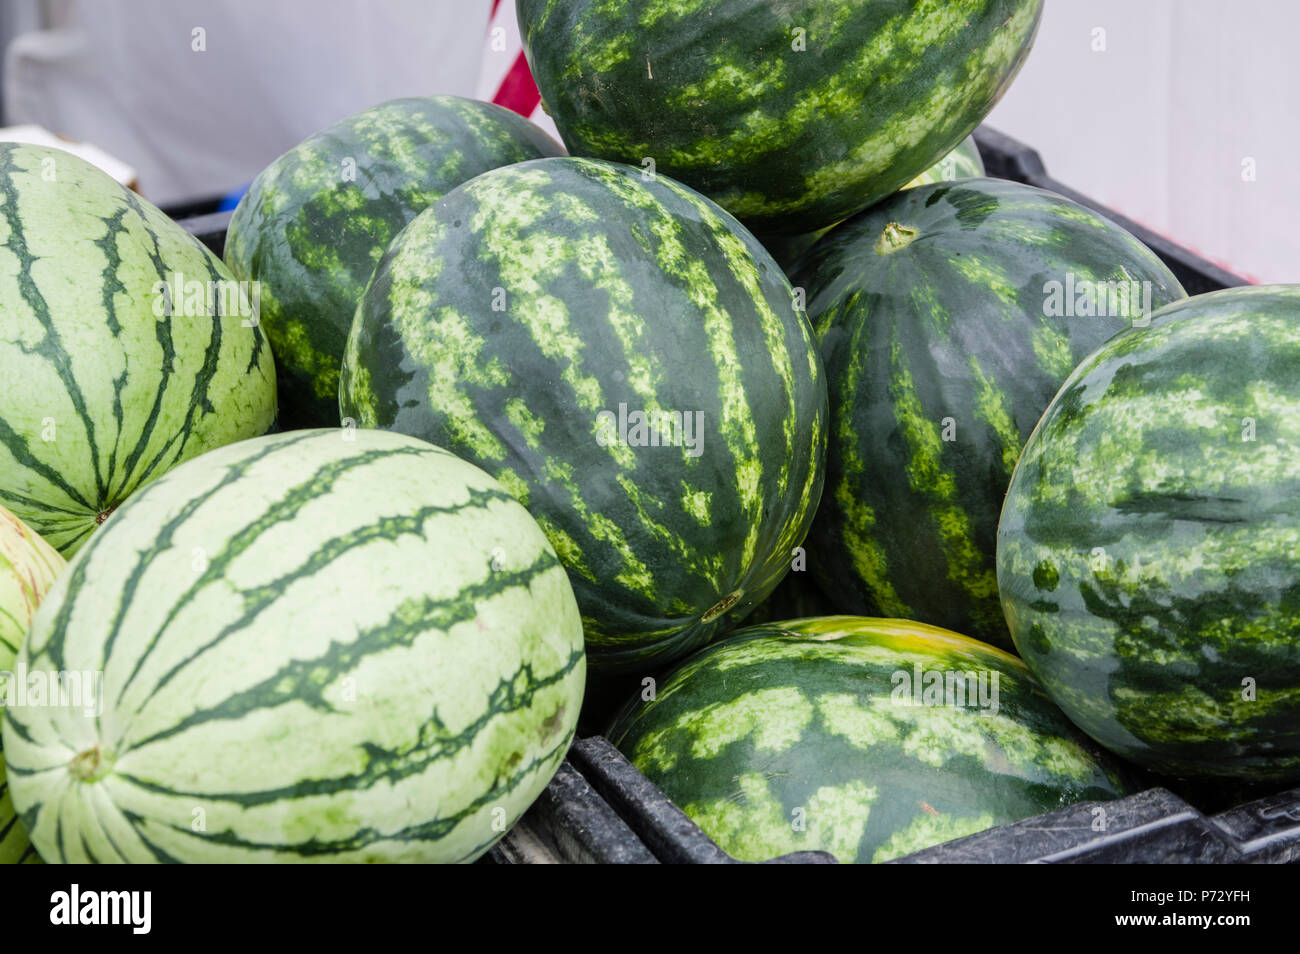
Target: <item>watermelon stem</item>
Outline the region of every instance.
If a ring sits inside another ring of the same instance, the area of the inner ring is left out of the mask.
[[[103,762],[102,753],[97,743],[79,753],[69,762],[69,771],[79,781],[93,781],[102,775]]]
[[[706,623],[710,622],[719,617],[737,603],[743,595],[744,590],[736,590],[725,597],[706,612],[701,618],[701,622]]]
[[[906,247],[919,235],[919,230],[902,225],[896,222],[891,222],[886,225],[876,243],[874,249],[877,254],[888,254]]]

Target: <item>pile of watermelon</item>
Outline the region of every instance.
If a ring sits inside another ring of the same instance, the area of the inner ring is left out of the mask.
[[[386,102],[317,133],[262,171],[232,216],[222,262],[142,198],[60,150],[0,144],[0,700],[3,704],[0,861],[474,861],[500,839],[549,783],[577,730],[603,732],[727,851],[746,861],[817,848],[846,861],[881,861],[1073,802],[1118,798],[1162,775],[1282,783],[1300,776],[1300,287],[1249,288],[1190,298],[1154,253],[1114,223],[1062,196],[985,176],[971,134],[1017,73],[1036,32],[1042,0],[929,3],[517,0],[528,60],[565,146],[503,108],[444,95]]]

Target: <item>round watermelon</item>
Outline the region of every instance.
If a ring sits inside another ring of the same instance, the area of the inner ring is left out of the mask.
[[[701,191],[758,232],[796,234],[826,227],[890,195],[944,156],[970,134],[1006,90],[1028,52],[1041,14],[1042,0],[954,0],[941,4],[911,0],[887,3],[856,0],[798,0],[777,4],[738,0],[686,0],[648,5],[597,0],[516,0],[527,58],[545,103],[571,153],[653,168]]]
[[[157,209],[90,164],[59,149],[0,142],[0,305],[5,331],[0,348],[0,502],[67,556],[73,553],[123,500],[176,464],[218,446],[262,434],[273,424],[276,408],[274,365],[249,292],[209,250]]]
[[[564,758],[578,718],[585,670],[580,618],[566,574],[536,523],[499,483],[445,451],[400,434],[338,429],[284,433],[219,449],[170,472],[125,504],[56,582],[34,619],[18,661],[32,673],[100,673],[98,698],[6,708],[3,740],[13,800],[40,854],[50,862],[445,862],[474,860],[498,840],[543,789]]]
[[[4,507],[0,505],[0,706],[10,705],[18,690],[14,665],[18,651],[38,605],[66,564],[63,558],[33,531]],[[0,743],[0,864],[40,861],[13,809],[4,773],[3,745]]]
[[[1199,296],[1162,308],[1147,327],[1124,332],[1087,359],[1067,380],[1026,446],[1009,489],[998,532],[997,579],[1015,646],[1073,722],[1111,750],[1161,773],[1295,782],[1300,779],[1300,451],[1300,286],[1237,288]]]
[[[530,121],[502,107],[450,95],[393,100],[357,113],[316,134],[278,158],[256,178],[231,217],[224,259],[238,277],[259,282],[261,316],[278,362],[281,427],[338,426],[338,378],[341,359],[355,309],[377,261],[392,239],[415,215],[452,188],[485,171],[519,161],[563,154],[563,149]]]
[[[611,726],[607,737],[726,851],[744,861],[760,861],[793,851],[823,849],[844,862],[878,862],[1082,800],[1108,800],[1128,792],[1130,784],[1121,767],[1074,729],[1017,658],[964,636],[909,621],[835,616],[777,622],[746,628],[701,651],[660,680],[649,702],[637,696]]]
[[[593,668],[646,668],[684,654],[727,628],[775,588],[806,532],[821,491],[826,387],[809,327],[781,270],[746,230],[711,202],[665,177],[647,178],[638,169],[590,160],[555,157],[490,171],[447,195],[415,219],[386,252],[360,304],[342,369],[341,408],[363,426],[396,429],[446,447],[492,473],[525,504],[543,527],[570,574],[582,613]]]
[[[1055,393],[1076,364],[1115,333],[1149,319],[1151,310],[1185,295],[1177,280],[1152,252],[1118,226],[1066,198],[1028,186],[995,179],[966,179],[911,188],[839,227],[815,246],[795,269],[794,283],[804,288],[826,366],[831,408],[826,491],[807,545],[810,568],[838,611],[919,619],[1009,648],[1011,644],[998,599],[995,564],[997,519],[1019,450]]]

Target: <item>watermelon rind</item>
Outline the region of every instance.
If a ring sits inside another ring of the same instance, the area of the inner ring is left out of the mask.
[[[997,575],[1003,606],[1018,651],[1071,719],[1109,749],[1155,771],[1175,776],[1296,782],[1300,770],[1300,459],[1300,286],[1257,286],[1214,292],[1169,305],[1156,313],[1148,327],[1131,329],[1107,343],[1073,371],[1025,447],[1008,491],[998,531]]]
[[[67,557],[74,553],[126,498],[172,467],[210,449],[265,433],[276,418],[275,372],[271,351],[258,324],[254,288],[238,282],[222,262],[164,213],[89,163],[62,150],[19,143],[0,143],[0,306],[5,330],[0,350],[0,502]]]
[[[764,861],[793,851],[826,850],[842,862],[881,862],[949,840],[1081,801],[1105,801],[1129,793],[1132,783],[1122,766],[1072,726],[1017,658],[964,636],[911,621],[834,616],[782,621],[745,628],[704,649],[631,699],[608,730],[608,738],[723,849],[743,861]]]
[[[578,717],[586,668],[580,619],[567,576],[539,528],[508,492],[478,469],[440,448],[387,431],[299,430],[224,447],[175,469],[128,501],[57,580],[33,620],[17,664],[51,681],[80,673],[96,691],[6,707],[3,732],[12,801],[41,856],[48,862],[446,862],[474,860],[505,834],[549,781],[565,756]]]
[[[345,343],[358,302],[376,263],[391,241],[412,218],[452,188],[485,171],[514,162],[563,154],[563,148],[527,119],[500,106],[449,95],[400,98],[368,108],[318,132],[276,159],[256,177],[231,216],[225,247],[225,261],[239,278],[260,282],[261,318],[278,362],[281,429],[339,425],[338,374]]]
[[[1155,309],[1186,295],[1176,278],[1152,251],[1118,225],[1075,202],[1042,189],[998,179],[970,178],[910,188],[838,227],[814,245],[795,268],[793,282],[803,290],[826,369],[830,406],[826,489],[806,545],[810,570],[837,612],[916,619],[1008,648],[1012,646],[998,597],[995,562],[997,519],[1020,449],[1073,367],[1110,337],[1147,320]]]
[[[32,530],[5,508],[0,505],[0,706],[7,705],[14,688],[14,663],[20,646],[40,602],[66,565],[64,559]],[[0,864],[36,862],[40,860],[17,819],[4,774],[3,746],[0,744]]]
[[[792,0],[778,4],[736,0],[678,0],[644,4],[586,0],[517,0],[516,6],[525,52],[546,108],[571,154],[627,163],[673,177],[717,202],[758,233],[800,234],[824,228],[891,195],[959,145],[1001,98],[1028,55],[1042,13],[1042,0],[915,0],[889,3],[854,0]]]
[[[549,158],[495,169],[452,191],[416,218],[389,248],[361,302],[345,354],[340,395],[342,412],[364,426],[389,428],[431,441],[483,467],[519,498],[543,527],[570,574],[582,612],[593,669],[646,670],[677,658],[730,628],[774,588],[795,559],[820,495],[825,435],[825,383],[810,328],[784,274],[748,231],[718,206],[670,179],[627,166],[587,159]]]

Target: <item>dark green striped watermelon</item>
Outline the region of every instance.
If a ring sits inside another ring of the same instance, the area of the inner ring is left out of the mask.
[[[5,325],[0,350],[0,502],[67,556],[74,552],[124,499],[171,467],[212,448],[264,433],[276,418],[274,365],[247,286],[240,287],[224,264],[163,213],[95,167],[59,149],[0,142],[0,311]]]
[[[285,153],[259,175],[232,215],[225,250],[226,261],[238,277],[260,281],[261,315],[278,364],[282,428],[338,425],[338,371],[347,336],[359,299],[379,258],[394,236],[417,214],[450,189],[485,171],[519,161],[563,154],[563,149],[530,121],[502,107],[452,96],[395,99],[344,119]]]
[[[1163,308],[1146,328],[1134,329],[1110,341],[1071,375],[1026,446],[1009,489],[998,533],[998,583],[1016,647],[1058,703],[1081,728],[1112,750],[1161,773],[1297,781],[1300,777],[1300,414],[1300,286],[1237,288],[1196,297]]]
[[[488,172],[444,197],[414,220],[387,251],[359,307],[343,365],[340,407],[363,426],[389,427],[442,445],[496,475],[536,516],[569,571],[582,613],[593,667],[641,669],[681,655],[729,627],[776,586],[806,532],[821,491],[826,406],[825,383],[809,328],[779,267],[744,228],[710,201],[663,176],[647,181],[638,169],[591,160],[556,158],[524,163]]]
[[[946,156],[905,185],[904,189],[936,182],[984,176],[985,170],[975,139],[972,135]],[[833,225],[811,232],[794,235],[761,235],[760,240],[787,273],[791,273],[796,262],[817,240],[830,231]]]
[[[62,557],[33,531],[4,507],[0,505],[0,706],[8,705],[10,693],[16,691],[14,665],[18,650],[30,624],[31,619],[45,594],[66,565]],[[0,864],[35,862],[39,859],[14,811],[4,774],[3,745],[0,743]]]
[[[585,669],[580,618],[567,577],[537,524],[495,480],[445,451],[399,434],[335,429],[275,435],[217,450],[171,472],[129,501],[59,579],[37,613],[18,660],[31,671],[102,672],[101,711],[30,705],[5,710],[4,745],[14,803],[40,854],[50,862],[287,862],[468,861],[484,853],[527,808],[562,762],[578,717]]]
[[[810,566],[838,611],[919,619],[1010,648],[995,579],[996,527],[1002,500],[1019,452],[1053,395],[1079,361],[1113,335],[1184,293],[1175,278],[1151,251],[1116,225],[1067,199],[1029,186],[989,178],[914,187],[839,227],[814,247],[796,269],[794,282],[807,290],[808,306],[826,363],[831,402],[826,492],[808,546]],[[1107,315],[1083,315],[1087,288],[1106,296],[1091,309]],[[1112,301],[1110,281],[1138,292]]]
[[[608,732],[610,740],[724,849],[741,860],[758,861],[798,850],[828,850],[842,862],[880,862],[949,840],[1083,800],[1106,800],[1127,793],[1129,784],[1120,767],[1073,728],[1017,658],[952,632],[907,621],[840,616],[779,622],[747,628],[696,654],[659,682],[652,702],[633,701]]]
[[[582,0],[516,0],[527,57],[547,107],[571,153],[639,165],[653,161],[655,169],[701,191],[759,232],[797,234],[828,226],[890,195],[944,156],[970,134],[1006,90],[1028,52],[1041,14],[1041,0],[954,0],[941,4],[910,0],[792,0],[780,4],[750,0],[682,0],[645,4]]]

